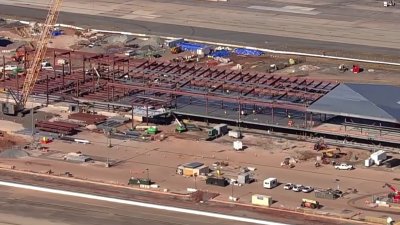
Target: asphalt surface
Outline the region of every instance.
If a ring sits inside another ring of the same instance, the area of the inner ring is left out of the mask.
[[[83,14],[85,10],[81,10],[82,13],[61,12],[58,22],[67,24],[100,29],[120,30],[129,32],[171,36],[198,39],[210,41],[221,42],[281,50],[298,51],[322,54],[352,57],[356,57],[379,60],[387,59],[393,57],[393,61],[397,61],[398,53],[398,49],[383,47],[378,47],[356,44],[357,43],[362,43],[361,39],[352,41],[350,45],[346,40],[351,40],[350,38],[340,41],[341,36],[346,36],[340,34],[340,27],[327,28],[327,34],[323,37],[328,37],[330,32],[333,36],[322,40],[339,40],[337,41],[322,41],[312,38],[318,36],[311,33],[308,35],[300,35],[293,30],[293,35],[281,36],[264,34],[269,32],[259,29],[260,33],[248,32],[241,32],[237,30],[245,30],[247,25],[237,24],[237,28],[233,30],[229,28],[223,29],[214,29],[202,27],[202,25],[184,25],[172,22],[162,23],[157,20],[152,21],[149,19],[135,19],[136,17],[125,19],[120,16],[122,12],[116,13],[114,17],[109,15],[101,16],[106,13],[98,13],[94,15]],[[26,4],[22,6],[2,5],[0,0],[0,15],[5,17],[23,19],[44,21],[47,12],[39,7]],[[381,34],[384,36],[371,39],[371,43],[377,43],[390,44],[390,46],[399,46],[393,41],[386,41],[385,37],[389,38],[394,36]],[[248,13],[249,8],[241,7],[239,12]],[[369,15],[367,11],[363,13],[363,18],[368,18],[376,13]],[[330,23],[334,23],[335,19],[341,16],[340,14],[335,16]],[[290,28],[281,28],[288,31],[284,34],[290,34]],[[364,40],[370,40],[361,32],[359,36],[365,36]],[[351,11],[346,13],[346,20],[350,13]],[[265,18],[273,18],[274,16],[269,15]],[[321,20],[329,20],[321,16]],[[303,33],[308,34],[305,27]],[[110,7],[115,3],[110,1]],[[208,16],[202,14],[202,19]],[[196,6],[192,1],[190,4]],[[237,7],[232,8],[238,11]],[[298,38],[300,37],[310,37],[308,38]],[[306,19],[304,24],[308,23]],[[239,28],[243,25],[243,29]],[[274,33],[271,29],[270,33]]]
[[[0,187],[0,203],[2,206],[0,209],[0,224],[40,225],[45,224],[67,224],[98,225],[104,224],[111,225],[123,224],[170,225],[179,225],[184,224],[203,225],[216,224],[227,225],[233,223],[230,221],[210,218],[151,209],[114,204],[78,198],[60,196],[32,191],[26,190],[16,190],[12,188],[4,187]],[[247,223],[234,222],[235,224],[242,225]]]
[[[94,224],[98,225],[105,224],[147,224],[151,225],[166,224],[188,224],[192,225],[215,224],[233,224],[241,225],[245,223],[209,218],[149,209],[83,199],[30,191],[0,187],[0,224],[13,219],[13,224],[45,225],[49,220],[53,224]],[[228,205],[215,202],[196,203],[183,197],[169,196],[158,194],[100,185],[21,174],[12,172],[0,171],[0,180],[20,183],[91,194],[163,205],[167,205],[198,210],[216,212],[225,214],[296,225],[329,225],[344,224],[350,225],[357,224],[345,221],[338,221],[326,218],[321,218],[287,212]],[[35,218],[39,223],[24,223],[27,217]]]

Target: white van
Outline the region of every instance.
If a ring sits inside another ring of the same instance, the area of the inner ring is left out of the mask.
[[[266,188],[271,189],[277,186],[278,185],[278,181],[277,178],[267,178],[269,179],[265,179],[263,183],[263,187]]]

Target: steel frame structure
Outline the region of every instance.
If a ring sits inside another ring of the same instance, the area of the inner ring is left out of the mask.
[[[68,99],[80,98],[89,101],[98,101],[108,103],[118,103],[123,102],[131,105],[150,106],[176,106],[178,97],[184,96],[195,99],[203,99],[205,103],[206,112],[210,102],[218,102],[223,108],[225,104],[238,104],[239,109],[242,105],[252,105],[262,107],[275,108],[305,112],[308,105],[320,98],[338,85],[337,83],[305,79],[304,78],[279,76],[274,74],[236,71],[198,65],[193,63],[174,63],[151,60],[130,59],[129,57],[119,57],[114,55],[94,54],[54,49],[49,49],[49,56],[53,58],[53,70],[41,70],[39,77],[33,90],[33,94],[58,95]],[[6,86],[19,91],[23,86],[17,81],[24,78],[22,74],[15,79],[10,78],[0,82],[0,86]],[[65,59],[69,63],[65,65],[57,65],[57,59]],[[96,70],[100,76],[96,75]]]

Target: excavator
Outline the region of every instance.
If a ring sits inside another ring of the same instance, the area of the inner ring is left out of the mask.
[[[1,109],[4,114],[8,115],[17,116],[20,112],[23,116],[27,111],[25,106],[29,96],[32,92],[35,84],[38,78],[40,73],[42,60],[44,59],[47,49],[47,44],[49,43],[54,26],[57,20],[60,11],[61,5],[63,0],[51,0],[49,10],[46,18],[46,22],[43,24],[41,34],[36,37],[34,41],[36,45],[34,56],[29,68],[27,69],[21,93],[19,91],[15,92],[11,89],[7,89],[13,98],[15,102],[5,102],[1,103]]]
[[[392,192],[388,194],[388,198],[390,198],[391,199],[393,203],[398,203],[399,205],[400,201],[400,191],[395,187],[387,183],[386,182],[384,186],[383,187],[383,188],[386,187],[390,188],[393,192]]]

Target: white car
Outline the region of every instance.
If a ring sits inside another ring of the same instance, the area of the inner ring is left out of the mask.
[[[309,193],[313,191],[315,189],[313,187],[309,186],[305,186],[302,190],[302,192],[307,193]]]
[[[294,185],[292,189],[294,192],[301,192],[304,188],[304,186],[300,184],[296,184],[298,185]]]
[[[334,169],[341,170],[351,170],[355,168],[351,165],[344,163],[339,164],[341,165],[337,165],[333,166],[336,168]]]
[[[286,190],[290,190],[295,186],[291,183],[287,183],[282,187]]]

